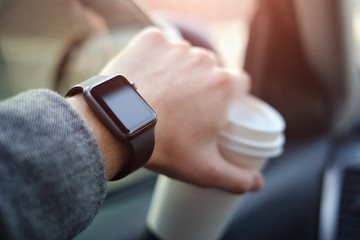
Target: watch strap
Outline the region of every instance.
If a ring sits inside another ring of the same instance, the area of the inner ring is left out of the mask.
[[[91,86],[99,84],[109,79],[109,77],[107,76],[97,75],[99,76],[95,76],[85,81],[78,84],[73,87],[67,92],[65,96],[66,98],[71,97],[77,94],[82,93],[84,92],[86,88]]]
[[[130,155],[127,159],[127,162],[125,163],[125,167],[112,178],[111,181],[120,179],[126,176],[140,168],[145,165],[150,158],[152,154],[154,147],[155,143],[154,136],[154,127],[151,127],[141,134],[131,140],[132,141],[126,142],[129,146],[130,151]]]

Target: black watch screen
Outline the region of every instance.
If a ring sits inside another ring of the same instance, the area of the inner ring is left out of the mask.
[[[144,128],[149,122],[156,121],[156,114],[137,92],[127,79],[119,75],[90,89],[91,94],[96,101],[102,108],[121,131],[128,135],[132,135]]]

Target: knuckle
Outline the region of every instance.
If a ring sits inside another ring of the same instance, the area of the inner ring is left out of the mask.
[[[214,53],[208,50],[201,48],[193,48],[192,51],[193,55],[194,55],[197,62],[202,63],[211,63],[216,64],[216,57]]]
[[[184,41],[180,41],[178,42],[169,42],[169,45],[168,43],[167,48],[168,52],[171,52],[176,55],[175,56],[179,57],[180,56],[185,59],[187,59],[188,56],[190,51],[190,44]]]
[[[222,69],[220,70],[218,70],[214,73],[213,80],[214,87],[223,89],[228,91],[232,91],[231,90],[233,86],[233,83],[231,75],[226,71]]]
[[[153,27],[149,27],[142,32],[141,37],[145,40],[143,41],[159,43],[165,42],[167,41],[165,35],[158,29]]]
[[[217,57],[215,53],[213,51],[207,50],[205,48],[205,53],[208,59],[215,63],[218,63]]]
[[[176,42],[172,44],[175,48],[185,51],[189,51],[191,46],[189,42],[185,41],[178,41],[180,42]]]

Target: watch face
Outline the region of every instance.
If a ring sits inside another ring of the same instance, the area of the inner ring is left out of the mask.
[[[127,135],[132,135],[146,126],[151,122],[156,121],[156,115],[146,102],[142,98],[125,78],[121,76],[117,76],[91,89],[91,94],[98,103],[111,119],[121,130],[121,131]]]

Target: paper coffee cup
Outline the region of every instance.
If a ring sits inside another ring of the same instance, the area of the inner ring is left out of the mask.
[[[161,174],[158,178],[147,220],[147,227],[152,233],[160,239],[167,240],[205,240],[218,239],[228,223],[230,218],[238,206],[241,196],[233,194],[217,189],[202,188],[169,178]]]
[[[147,219],[147,227],[157,237],[164,240],[215,240],[220,238],[227,226],[239,204],[243,195],[237,195],[218,189],[203,188],[175,180],[162,175],[159,175],[155,188]],[[226,160],[239,165],[261,169],[268,159],[279,155],[282,153],[285,140],[283,133],[285,126],[285,122],[282,117],[274,108],[260,100],[252,96],[247,96],[232,104],[228,112],[228,122],[224,128],[219,134],[218,141],[218,147],[220,152]]]

